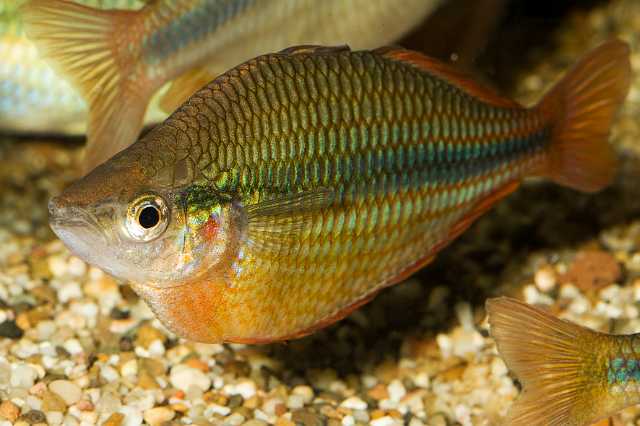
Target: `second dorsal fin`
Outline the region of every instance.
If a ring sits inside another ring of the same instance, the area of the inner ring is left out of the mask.
[[[385,47],[374,50],[374,52],[390,59],[401,62],[408,63],[437,77],[457,87],[470,95],[496,107],[511,108],[523,108],[520,104],[506,97],[499,94],[494,90],[482,85],[475,80],[472,75],[458,69],[451,65],[417,52],[397,47]]]

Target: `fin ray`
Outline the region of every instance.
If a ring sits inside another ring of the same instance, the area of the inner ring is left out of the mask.
[[[121,36],[138,23],[142,15],[142,11],[101,10],[62,0],[32,0],[21,8],[27,34],[34,42],[41,53],[61,75],[65,76],[86,100],[89,106],[89,121],[87,127],[87,146],[84,164],[84,173],[89,171],[135,141],[142,127],[145,111],[153,90],[149,82],[132,69],[138,58],[126,46]]]
[[[512,407],[508,417],[508,424],[515,426],[584,425],[608,414],[600,411],[599,401],[592,401],[593,386],[599,378],[585,376],[584,371],[593,371],[588,368],[596,362],[587,351],[597,347],[597,339],[600,334],[575,324],[557,318],[539,309],[514,299],[503,297],[487,300],[486,306],[492,335],[496,342],[499,351],[509,369],[513,371],[523,385],[523,391]]]
[[[536,173],[547,177],[560,184],[587,192],[595,192],[608,185],[613,178],[616,167],[616,157],[613,149],[608,142],[609,131],[616,113],[626,96],[630,85],[631,71],[628,44],[618,40],[611,40],[596,48],[575,65],[567,74],[540,102],[535,108],[553,123],[551,142],[547,159]]]
[[[327,207],[334,201],[334,193],[331,189],[319,188],[314,190],[291,194],[283,194],[246,207],[248,227],[248,241],[251,246],[259,250],[272,249],[282,244],[288,244],[293,238],[299,238],[301,233],[310,221],[309,214]]]

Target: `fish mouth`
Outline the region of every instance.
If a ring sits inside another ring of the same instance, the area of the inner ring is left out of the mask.
[[[95,231],[99,230],[98,222],[96,218],[84,209],[76,206],[66,206],[61,198],[62,197],[55,197],[50,200],[48,205],[49,217],[49,222],[55,233],[56,229],[83,227],[88,227]]]
[[[78,240],[87,240],[91,239],[100,241],[105,239],[105,235],[101,230],[98,219],[84,208],[66,205],[60,197],[55,197],[50,200],[48,205],[49,217],[49,224],[54,233],[66,244],[73,247],[77,246]]]

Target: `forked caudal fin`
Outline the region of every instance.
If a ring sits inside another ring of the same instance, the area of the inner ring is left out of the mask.
[[[135,34],[134,28],[142,15],[143,11],[114,11],[100,10],[61,0],[32,0],[23,6],[21,11],[28,37],[35,43],[40,52],[63,77],[68,79],[86,100],[89,107],[89,121],[87,127],[87,146],[84,169],[86,173],[135,141],[142,127],[145,112],[153,89],[141,73],[136,73],[134,68],[140,59],[132,40],[126,38],[128,34]]]
[[[600,394],[602,383],[600,374],[586,374],[599,371],[595,356],[600,341],[607,336],[557,318],[541,310],[514,299],[503,297],[488,300],[486,306],[492,335],[496,342],[499,351],[509,369],[514,372],[523,385],[523,391],[510,410],[507,424],[514,426],[578,426],[587,425],[607,414],[606,395]],[[605,371],[601,376],[606,377]]]
[[[612,40],[601,45],[586,55],[542,100],[536,108],[552,121],[553,125],[551,146],[547,161],[540,173],[560,184],[587,192],[595,192],[609,184],[613,178],[616,167],[616,159],[614,151],[608,142],[608,135],[615,115],[625,98],[629,88],[631,79],[630,50],[627,44],[618,40]]]

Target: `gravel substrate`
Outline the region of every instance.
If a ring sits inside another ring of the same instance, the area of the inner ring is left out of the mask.
[[[375,425],[499,425],[520,388],[499,357],[487,330],[483,304],[488,296],[507,294],[548,307],[558,315],[602,331],[622,333],[640,332],[640,143],[640,76],[632,88],[629,100],[614,131],[614,142],[623,159],[617,184],[598,195],[586,196],[542,182],[530,182],[478,223],[429,267],[404,283],[385,292],[372,303],[335,326],[307,338],[285,344],[261,346],[198,344],[179,339],[164,329],[126,284],[120,283],[71,255],[47,226],[47,199],[73,180],[80,153],[80,146],[46,141],[0,139],[0,424],[133,425],[195,424],[200,425]],[[570,16],[554,39],[554,48],[531,53],[533,67],[518,78],[517,98],[531,102],[584,51],[617,33],[632,44],[634,68],[640,69],[640,1],[620,0]],[[640,425],[640,408],[630,408],[611,419],[614,425]]]

